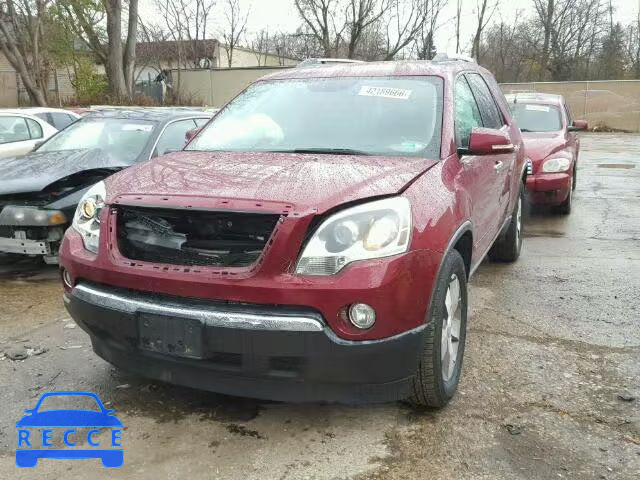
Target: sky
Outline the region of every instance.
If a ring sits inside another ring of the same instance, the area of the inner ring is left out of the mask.
[[[284,31],[285,32],[293,31],[302,23],[294,6],[294,0],[241,0],[243,4],[250,6],[250,14],[247,27],[248,35],[264,28],[274,32]],[[449,0],[447,7],[441,12],[440,21],[442,25],[436,35],[436,46],[439,52],[455,53],[455,29],[454,24],[456,0]],[[506,22],[513,22],[520,13],[529,14],[533,11],[533,0],[500,0],[500,6],[492,18],[493,22],[501,18]],[[470,42],[475,26],[475,16],[476,0],[462,0],[463,15],[461,25],[461,41],[464,48],[470,49]],[[630,19],[635,18],[640,7],[640,0],[612,0],[616,13],[617,20],[627,23]],[[154,0],[140,0],[140,5],[143,17],[148,20],[157,19],[157,23],[161,22],[154,8]],[[218,0],[218,5],[213,9],[220,14],[224,0]],[[221,37],[212,30],[211,37]]]

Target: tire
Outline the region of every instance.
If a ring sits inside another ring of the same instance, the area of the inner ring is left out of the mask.
[[[437,279],[429,312],[429,322],[425,330],[424,344],[419,359],[418,369],[413,380],[412,395],[408,400],[413,406],[440,408],[446,405],[456,392],[460,377],[465,348],[467,316],[467,287],[465,266],[462,257],[456,250],[452,250],[446,256]],[[455,290],[455,285],[458,286],[458,301],[449,301]],[[457,304],[457,309],[451,309],[448,305]],[[454,346],[455,350],[453,356],[448,354]],[[446,361],[453,358],[453,363]],[[443,346],[447,349],[444,353]]]
[[[519,257],[521,250],[523,229],[522,214],[525,200],[524,197],[524,189],[521,183],[518,199],[514,208],[507,230],[498,237],[488,253],[489,257],[492,261],[507,262],[515,262]]]
[[[571,178],[571,186],[569,190],[568,195],[565,201],[555,207],[555,211],[560,214],[567,215],[571,213],[572,207],[572,202],[573,192],[575,189],[575,171]]]
[[[15,254],[5,253],[0,253],[0,265],[10,265],[15,263],[23,257],[23,256]]]

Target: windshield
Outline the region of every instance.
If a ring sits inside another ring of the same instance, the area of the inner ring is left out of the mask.
[[[518,103],[510,105],[512,113],[516,121],[522,132],[549,132],[562,130],[562,120],[560,110],[556,107],[551,105]]]
[[[256,83],[233,101],[187,146],[186,150],[262,151],[336,153],[439,157],[442,114],[442,80],[437,77],[368,77],[346,78],[342,77],[264,81]]]
[[[150,137],[150,136],[157,123],[151,121],[113,118],[96,118],[86,117],[70,126],[53,137],[39,148],[37,152],[47,152],[65,150],[88,149],[99,149],[124,161],[133,161],[137,159]]]

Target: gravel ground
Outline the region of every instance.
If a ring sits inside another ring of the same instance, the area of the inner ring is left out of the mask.
[[[537,210],[527,219],[524,253],[514,265],[484,263],[473,279],[470,290],[471,314],[462,382],[456,399],[442,411],[415,411],[401,404],[356,407],[268,403],[217,395],[155,383],[115,370],[92,353],[88,337],[69,319],[63,307],[55,269],[21,265],[13,272],[6,268],[0,278],[0,477],[6,478],[105,478],[336,479],[553,479],[640,479],[640,166],[640,136],[607,134],[583,135],[574,210],[568,218]],[[43,392],[66,389],[95,391],[124,423],[125,466],[118,470],[105,470],[97,460],[41,460],[35,470],[20,470],[14,465],[15,423]]]

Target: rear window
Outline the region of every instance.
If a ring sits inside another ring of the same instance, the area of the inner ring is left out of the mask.
[[[321,78],[264,81],[254,84],[219,113],[188,146],[186,150],[265,151],[292,152],[310,150],[329,153],[337,151],[377,155],[439,157],[442,116],[442,78],[430,76],[414,77],[383,77]]]
[[[535,104],[531,104],[518,102],[510,105],[511,112],[522,132],[549,132],[562,130],[562,119],[560,109],[553,105]]]

